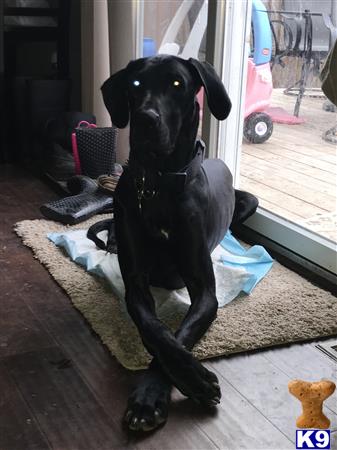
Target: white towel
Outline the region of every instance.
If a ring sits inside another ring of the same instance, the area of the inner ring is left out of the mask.
[[[82,266],[90,273],[106,278],[115,294],[124,308],[124,302],[125,290],[119,266],[118,259],[116,254],[110,254],[97,248],[93,242],[86,237],[87,230],[75,230],[62,233],[49,233],[48,238],[58,246],[63,247],[73,261]],[[216,248],[212,254],[213,265],[216,281],[216,290],[219,307],[222,307],[237,297],[241,291],[244,291],[247,284],[252,285],[251,280],[257,282],[255,274],[248,271],[244,266],[239,263],[240,258],[248,259],[243,255],[235,255],[226,249],[226,238],[230,243],[229,248],[233,251],[233,245],[240,245],[229,233],[221,244]],[[172,302],[176,304],[175,308],[179,308],[187,309],[190,304],[190,299],[186,288],[178,290],[170,291],[160,288],[151,288],[151,290],[156,302],[156,307],[161,309],[171,307]],[[107,231],[102,231],[98,236],[105,242],[107,238]],[[237,263],[227,266],[225,260],[229,257]],[[255,259],[257,264],[261,264],[259,252],[255,252]],[[272,260],[262,247],[261,248],[270,259],[270,267]],[[252,265],[252,257],[248,260]],[[255,246],[250,249],[259,248],[259,246]],[[247,251],[240,246],[243,252]]]

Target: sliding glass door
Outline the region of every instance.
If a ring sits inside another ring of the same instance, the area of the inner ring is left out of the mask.
[[[331,16],[333,1],[306,2],[306,10],[301,10],[301,2],[282,2],[283,10],[270,9],[271,2],[252,1],[252,12],[249,66],[247,70],[246,92],[244,100],[243,133],[244,137],[239,158],[240,162],[237,179],[238,186],[257,195],[260,202],[260,210],[247,224],[283,247],[324,269],[336,274],[336,250],[337,234],[336,211],[336,110],[324,96],[320,88],[319,71],[324,63],[331,44],[331,37],[324,18],[323,10]],[[269,59],[268,50],[273,58]]]
[[[332,274],[336,274],[336,128],[336,114],[321,92],[318,75],[332,42],[328,25],[335,20],[334,0],[305,1],[307,11],[300,11],[303,2],[289,1],[231,0],[210,2],[199,0],[142,2],[142,51],[145,56],[159,52],[174,54],[187,58],[192,56],[212,63],[222,78],[233,104],[232,112],[226,122],[220,123],[209,117],[204,107],[202,134],[208,145],[209,156],[223,158],[233,173],[236,187],[256,194],[260,201],[259,211],[246,222],[247,226],[306,261]]]

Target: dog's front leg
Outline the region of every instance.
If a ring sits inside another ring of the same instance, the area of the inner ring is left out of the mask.
[[[177,263],[179,269],[179,273],[183,279],[190,295],[191,305],[188,311],[175,335],[179,343],[191,351],[194,346],[206,332],[216,317],[218,308],[215,287],[215,280],[212,262],[209,252],[204,234],[204,228],[200,226],[200,234],[197,230],[198,226],[190,230],[187,228],[185,233],[180,230],[175,243]]]
[[[191,353],[179,343],[169,329],[156,317],[154,301],[150,292],[148,282],[148,271],[151,258],[151,252],[147,242],[138,222],[118,205],[115,210],[116,235],[118,246],[118,255],[126,291],[126,302],[129,313],[136,325],[145,346],[154,359],[150,367],[149,372],[145,374],[143,379],[130,399],[126,418],[130,428],[135,429],[152,429],[166,417],[157,417],[156,408],[163,412],[162,407],[158,406],[159,401],[167,408],[171,385],[168,379],[175,384],[181,392],[197,401],[213,405],[219,395],[219,389],[216,376],[203,367],[201,363],[194,358]],[[145,400],[153,398],[152,404]]]
[[[180,210],[177,210],[175,226],[171,231],[170,240],[172,244],[176,262],[179,272],[185,283],[189,293],[191,301],[191,305],[179,328],[175,334],[177,341],[190,351],[206,332],[216,317],[218,306],[215,287],[215,280],[212,262],[207,242],[207,228],[202,214],[198,213],[199,209],[195,207],[191,208],[190,203],[182,205]],[[212,398],[215,402],[220,400],[221,393],[219,388],[218,397]]]
[[[151,321],[156,320],[154,302],[148,287],[148,274],[151,261],[151,243],[147,241],[139,221],[137,207],[130,211],[115,202],[115,231],[118,244],[118,256],[126,290],[126,301],[128,310],[139,330],[145,346],[149,349],[145,341],[151,341]],[[148,431],[156,428],[167,419],[172,387],[171,381],[164,373],[154,358],[147,370],[143,371],[137,380],[137,384],[129,399],[124,419],[130,429]]]
[[[172,383],[157,364],[154,358],[149,367],[141,374],[137,380],[137,384],[129,397],[127,407],[124,418],[129,428],[133,430],[137,430],[148,431],[156,428],[167,420],[169,406],[171,398]]]

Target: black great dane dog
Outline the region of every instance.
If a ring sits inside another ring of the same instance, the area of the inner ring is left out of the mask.
[[[215,281],[210,253],[218,245],[233,222],[243,221],[255,211],[258,203],[255,196],[233,189],[231,172],[222,161],[217,159],[203,161],[203,145],[196,139],[199,121],[199,105],[195,95],[204,87],[210,111],[219,120],[225,119],[230,112],[231,104],[224,87],[211,65],[193,59],[185,60],[173,56],[161,55],[155,57],[138,59],[129,63],[127,67],[110,77],[102,86],[104,101],[115,127],[124,128],[130,121],[130,149],[129,160],[119,181],[115,193],[114,220],[119,262],[125,286],[127,309],[138,329],[144,345],[153,358],[152,362],[129,399],[125,419],[131,430],[152,430],[167,419],[172,384],[194,401],[208,407],[220,402],[221,393],[216,375],[204,367],[191,353],[192,348],[208,329],[216,316],[218,305],[215,289]],[[157,318],[154,302],[149,285],[172,289],[187,287],[191,301],[191,306],[175,334]]]

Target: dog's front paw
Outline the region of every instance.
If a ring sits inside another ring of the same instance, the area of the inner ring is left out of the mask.
[[[127,425],[132,431],[149,431],[154,429],[166,422],[168,415],[168,409],[170,401],[171,385],[157,378],[154,378],[145,374],[145,376],[131,395],[128,401],[128,406],[124,418]]]
[[[214,406],[220,403],[221,396],[221,392],[217,376],[212,372],[207,369],[187,351],[179,352],[179,357],[172,358],[164,360],[160,359],[162,367],[170,378],[172,382],[183,394],[196,402],[205,406]]]

